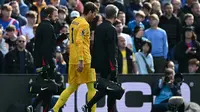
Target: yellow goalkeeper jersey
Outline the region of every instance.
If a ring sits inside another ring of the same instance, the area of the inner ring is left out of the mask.
[[[69,64],[78,64],[79,59],[80,60],[83,60],[84,64],[86,64],[91,63],[90,46],[90,27],[87,21],[83,17],[79,17],[75,19],[74,19],[70,25],[69,33],[70,45],[70,51],[69,60]]]

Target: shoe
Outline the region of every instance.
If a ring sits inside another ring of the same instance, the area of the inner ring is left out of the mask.
[[[26,108],[27,110],[27,112],[33,112],[33,107],[31,105]]]
[[[89,111],[88,107],[86,106],[88,105],[85,105],[81,108],[83,112],[90,112],[92,111]]]
[[[49,111],[47,112],[54,112],[54,110],[52,109]]]

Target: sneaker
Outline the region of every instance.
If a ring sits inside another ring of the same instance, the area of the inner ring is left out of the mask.
[[[27,110],[27,112],[33,112],[33,107],[31,105],[26,108]]]
[[[54,112],[54,110],[52,109],[49,111],[47,112]]]
[[[88,105],[85,105],[81,108],[83,112],[90,112],[92,111],[89,111],[88,107],[86,106]]]

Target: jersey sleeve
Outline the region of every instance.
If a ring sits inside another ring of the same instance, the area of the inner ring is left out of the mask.
[[[86,24],[82,24],[82,26],[81,24],[77,30],[76,41],[78,55],[78,59],[80,60],[83,60],[83,41],[85,37],[86,31],[88,30],[89,26]]]

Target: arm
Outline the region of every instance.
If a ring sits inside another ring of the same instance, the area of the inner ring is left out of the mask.
[[[30,62],[28,66],[29,66],[28,71],[28,73],[34,73],[34,61],[32,56],[30,52],[28,52],[28,54],[29,58],[28,58]]]
[[[114,28],[110,29],[107,33],[107,37],[106,40],[107,38],[106,42],[107,46],[106,44],[107,47],[108,59],[110,66],[111,71],[116,71],[116,60],[117,46],[117,33],[115,29],[116,28]]]
[[[153,72],[155,72],[153,59],[152,55],[150,53],[150,57],[151,61],[150,67]]]
[[[156,85],[154,90],[153,91],[153,95],[159,95],[161,90],[163,86],[163,80],[161,79],[159,79],[158,83]]]
[[[167,35],[165,31],[164,30],[163,39],[163,48],[164,54],[164,58],[167,59],[168,51],[168,46]]]
[[[79,26],[77,33],[77,35],[75,35],[76,39],[75,42],[77,46],[78,58],[78,60],[82,60],[83,61],[84,60],[83,55],[84,54],[83,51],[83,43],[84,37],[88,29],[87,30],[87,25],[83,24],[84,25]]]
[[[55,67],[56,63],[55,65],[54,54],[54,52],[52,48],[53,46],[54,48],[54,44],[52,47],[52,40],[57,38],[53,37],[55,36],[54,33],[54,31],[53,26],[49,25],[44,25],[43,28],[44,29],[46,30],[43,30],[44,32],[44,34],[39,34],[42,35],[43,35],[43,39],[40,41],[45,40],[41,43],[43,43],[41,46],[41,50],[43,54],[44,55],[42,55],[45,62],[47,64],[52,67]],[[43,32],[39,32],[42,33],[43,33]]]
[[[182,28],[181,23],[179,19],[177,19],[177,30],[176,34],[177,32],[176,36],[177,34],[176,41],[177,43],[181,41],[181,33],[182,35],[181,31],[182,33]]]
[[[133,53],[132,57],[133,69],[133,70],[135,74],[139,74],[139,72],[137,66],[135,54]]]

